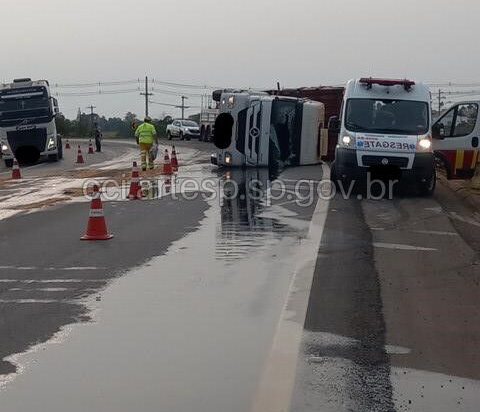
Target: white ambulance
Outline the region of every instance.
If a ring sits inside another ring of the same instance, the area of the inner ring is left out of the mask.
[[[340,119],[331,119],[329,127],[339,131],[339,137],[334,161],[332,165],[332,181],[351,182],[365,178],[368,172],[394,179],[410,179],[423,195],[431,195],[434,191],[436,182],[435,165],[432,143],[431,96],[429,89],[425,85],[408,80],[399,80],[364,78],[349,81],[346,87]]]
[[[321,160],[321,132],[324,122],[324,104],[310,100],[270,95],[266,93],[224,90],[220,95],[219,114],[215,123],[214,136],[213,140],[218,149],[212,156],[212,163],[221,166],[267,166],[276,167],[318,164]],[[220,94],[216,91],[214,98]]]

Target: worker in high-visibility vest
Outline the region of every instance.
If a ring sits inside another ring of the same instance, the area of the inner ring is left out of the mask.
[[[158,136],[155,127],[152,123],[152,119],[147,115],[144,120],[144,123],[137,127],[135,132],[135,136],[140,147],[141,156],[141,160],[142,170],[146,172],[147,166],[147,159],[149,169],[154,169],[154,160],[151,151],[153,145],[155,142],[158,146]]]

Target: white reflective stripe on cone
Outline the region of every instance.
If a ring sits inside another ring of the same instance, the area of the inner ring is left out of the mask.
[[[91,209],[90,212],[89,217],[94,217],[92,218],[99,217],[104,217],[104,213],[103,209]]]

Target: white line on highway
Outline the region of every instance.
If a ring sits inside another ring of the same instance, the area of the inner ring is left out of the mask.
[[[0,283],[19,283],[23,284],[42,283],[93,283],[104,283],[107,281],[104,279],[45,279],[41,280],[35,279],[0,279]]]
[[[416,230],[418,231],[414,231],[414,233],[423,234],[446,236],[459,236],[458,233],[454,232],[441,231],[425,230]]]
[[[295,382],[297,362],[303,334],[304,325],[317,258],[328,212],[329,200],[319,199],[311,221],[308,235],[303,244],[298,250],[294,257],[298,265],[291,282],[286,303],[282,312],[273,342],[272,348],[269,354],[253,405],[252,412],[280,412],[289,410]],[[330,175],[329,166],[322,164],[323,179],[328,179]]]
[[[0,303],[7,304],[24,304],[39,303],[43,304],[71,302],[69,300],[57,299],[10,299],[12,300],[6,299],[0,299]]]
[[[7,290],[9,291],[13,291],[32,292],[63,292],[70,291],[71,289],[59,287],[60,288],[39,288],[35,289],[17,288],[11,288]]]
[[[61,271],[76,271],[103,270],[107,268],[101,267],[95,267],[91,266],[81,267],[32,267],[12,266],[0,266],[0,269],[13,270],[38,270]]]
[[[392,249],[396,250],[413,251],[437,251],[438,249],[433,248],[421,247],[410,245],[401,244],[389,243],[375,242],[377,243],[373,243],[373,246],[377,248]]]

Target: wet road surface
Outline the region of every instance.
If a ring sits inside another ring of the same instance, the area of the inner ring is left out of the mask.
[[[268,171],[256,170],[215,173],[208,163],[208,146],[191,142],[196,158],[182,169],[172,187],[191,197],[169,195],[145,202],[105,202],[107,221],[116,239],[103,244],[85,244],[77,240],[85,228],[88,203],[69,204],[0,221],[1,260],[0,265],[0,373],[4,377],[0,397],[0,410],[90,411],[252,411],[454,411],[477,411],[480,404],[479,324],[480,296],[479,278],[480,222],[478,213],[464,205],[441,184],[434,199],[400,197],[393,200],[319,199],[316,191],[326,169],[318,166],[286,170],[280,175],[284,193],[270,182]],[[212,180],[216,196],[206,190],[181,187],[186,179],[199,182]],[[258,185],[269,188],[258,197]],[[131,162],[131,155],[126,152],[124,162]],[[294,189],[303,178],[309,182]]]
[[[478,350],[480,339],[480,272],[479,259],[480,221],[478,212],[462,205],[448,189],[440,184],[434,199],[400,198],[389,201],[367,201],[335,199],[331,203],[313,282],[292,406],[292,411],[478,411],[480,406],[480,358]]]

